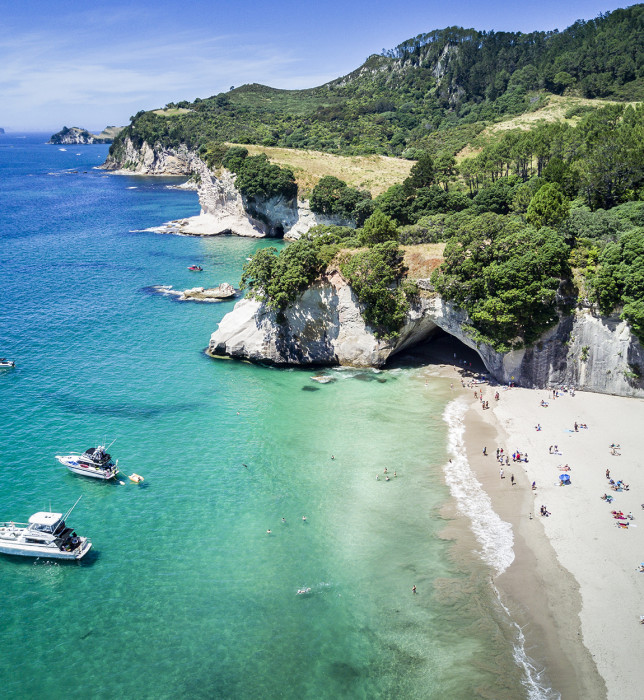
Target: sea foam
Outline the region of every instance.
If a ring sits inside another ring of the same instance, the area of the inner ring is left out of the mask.
[[[448,404],[443,414],[443,418],[448,425],[448,449],[451,459],[444,467],[445,479],[452,495],[456,500],[459,511],[470,519],[473,532],[481,547],[480,556],[495,572],[497,576],[504,572],[514,561],[513,543],[514,539],[511,524],[503,521],[493,509],[491,500],[472,470],[467,459],[464,439],[465,429],[464,416],[468,409],[467,403],[462,399],[456,399]],[[514,661],[524,672],[522,683],[526,690],[528,700],[560,700],[560,694],[545,684],[543,676],[545,671],[538,669],[536,664],[525,652],[525,638],[522,628],[512,618],[508,609],[503,603],[498,589],[492,584],[493,589],[501,606],[515,630],[516,639],[513,650]]]
[[[476,477],[467,460],[464,439],[465,426],[463,420],[468,407],[463,399],[456,399],[448,404],[442,416],[449,427],[448,436],[448,450],[452,458],[444,467],[445,479],[452,495],[456,499],[459,511],[471,520],[473,532],[481,547],[480,555],[484,561],[494,569],[496,575],[500,575],[510,566],[514,559],[513,542],[513,532],[510,524],[502,520],[498,514],[493,510],[491,500]]]

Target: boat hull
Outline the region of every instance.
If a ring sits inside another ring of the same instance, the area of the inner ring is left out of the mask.
[[[81,544],[74,550],[69,552],[61,550],[55,546],[32,545],[22,542],[13,542],[0,539],[0,554],[28,557],[64,560],[80,560],[90,551],[92,544],[90,540],[86,538],[81,538]]]
[[[80,475],[103,480],[109,480],[115,478],[119,471],[118,467],[108,470],[103,470],[95,467],[83,465],[73,456],[56,456],[56,459],[62,464],[67,467],[69,471]]]

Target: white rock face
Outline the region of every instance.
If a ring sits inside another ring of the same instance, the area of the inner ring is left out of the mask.
[[[586,309],[563,318],[557,326],[544,334],[541,340],[533,347],[490,358],[491,372],[507,381],[513,376],[520,378],[520,383],[525,386],[549,386],[565,384],[592,391],[616,395],[644,397],[644,382],[636,375],[644,365],[644,350],[636,338],[631,334],[628,324],[617,317],[602,317]]]
[[[230,233],[242,236],[257,237],[273,236],[296,240],[316,224],[351,225],[338,217],[327,217],[314,214],[306,201],[289,200],[279,197],[263,201],[252,201],[244,198],[235,186],[235,175],[223,169],[216,176],[195,152],[190,151],[183,145],[176,149],[155,150],[144,142],[140,149],[136,148],[129,138],[124,143],[124,155],[118,162],[109,156],[104,167],[118,174],[137,175],[196,175],[199,182],[197,188],[201,210],[198,216],[177,220],[149,229],[156,232],[183,235],[208,236]]]
[[[309,289],[285,311],[283,324],[276,321],[276,314],[257,301],[243,299],[222,319],[209,344],[210,353],[273,363],[302,365],[315,364],[382,367],[393,354],[428,340],[439,328],[476,350],[492,376],[504,383],[513,381],[518,385],[536,387],[571,385],[581,389],[618,395],[644,397],[644,382],[632,376],[631,366],[644,367],[644,351],[623,321],[595,317],[585,310],[564,318],[532,348],[500,354],[488,345],[477,346],[462,328],[469,321],[465,313],[437,296],[422,300],[412,307],[398,339],[394,343],[378,340],[363,320],[357,299],[341,275],[335,273]]]
[[[396,342],[378,340],[363,319],[360,306],[352,290],[339,273],[334,273],[304,292],[298,301],[287,308],[284,323],[277,323],[276,314],[258,301],[243,298],[222,320],[217,331],[212,335],[209,350],[212,354],[221,354],[280,364],[331,364],[382,367],[391,355],[426,339],[439,327],[450,327],[455,314],[439,299],[432,300],[431,312],[421,304],[410,311],[407,322]],[[460,326],[455,324],[453,330],[461,335]]]

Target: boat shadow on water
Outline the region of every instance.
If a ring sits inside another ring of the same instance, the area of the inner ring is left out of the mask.
[[[88,484],[87,488],[109,488],[129,485],[138,489],[146,489],[150,487],[149,481],[141,481],[137,483],[130,480],[128,475],[121,471],[115,478],[109,479],[99,479],[89,478],[83,474],[67,471],[67,477],[74,479],[78,479],[83,485]]]
[[[91,414],[130,419],[149,419],[171,414],[190,412],[199,409],[202,405],[193,401],[170,405],[140,405],[125,403],[108,405],[104,404],[95,404],[85,401],[79,401],[66,396],[55,396],[54,401],[58,406],[71,413],[87,415]]]

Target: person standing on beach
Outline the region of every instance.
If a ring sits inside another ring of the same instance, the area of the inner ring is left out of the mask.
[[[504,469],[502,468],[500,468],[500,478],[503,479],[505,478],[504,473]]]
[[[515,478],[513,474],[511,474],[511,485],[514,486],[515,484]]]

